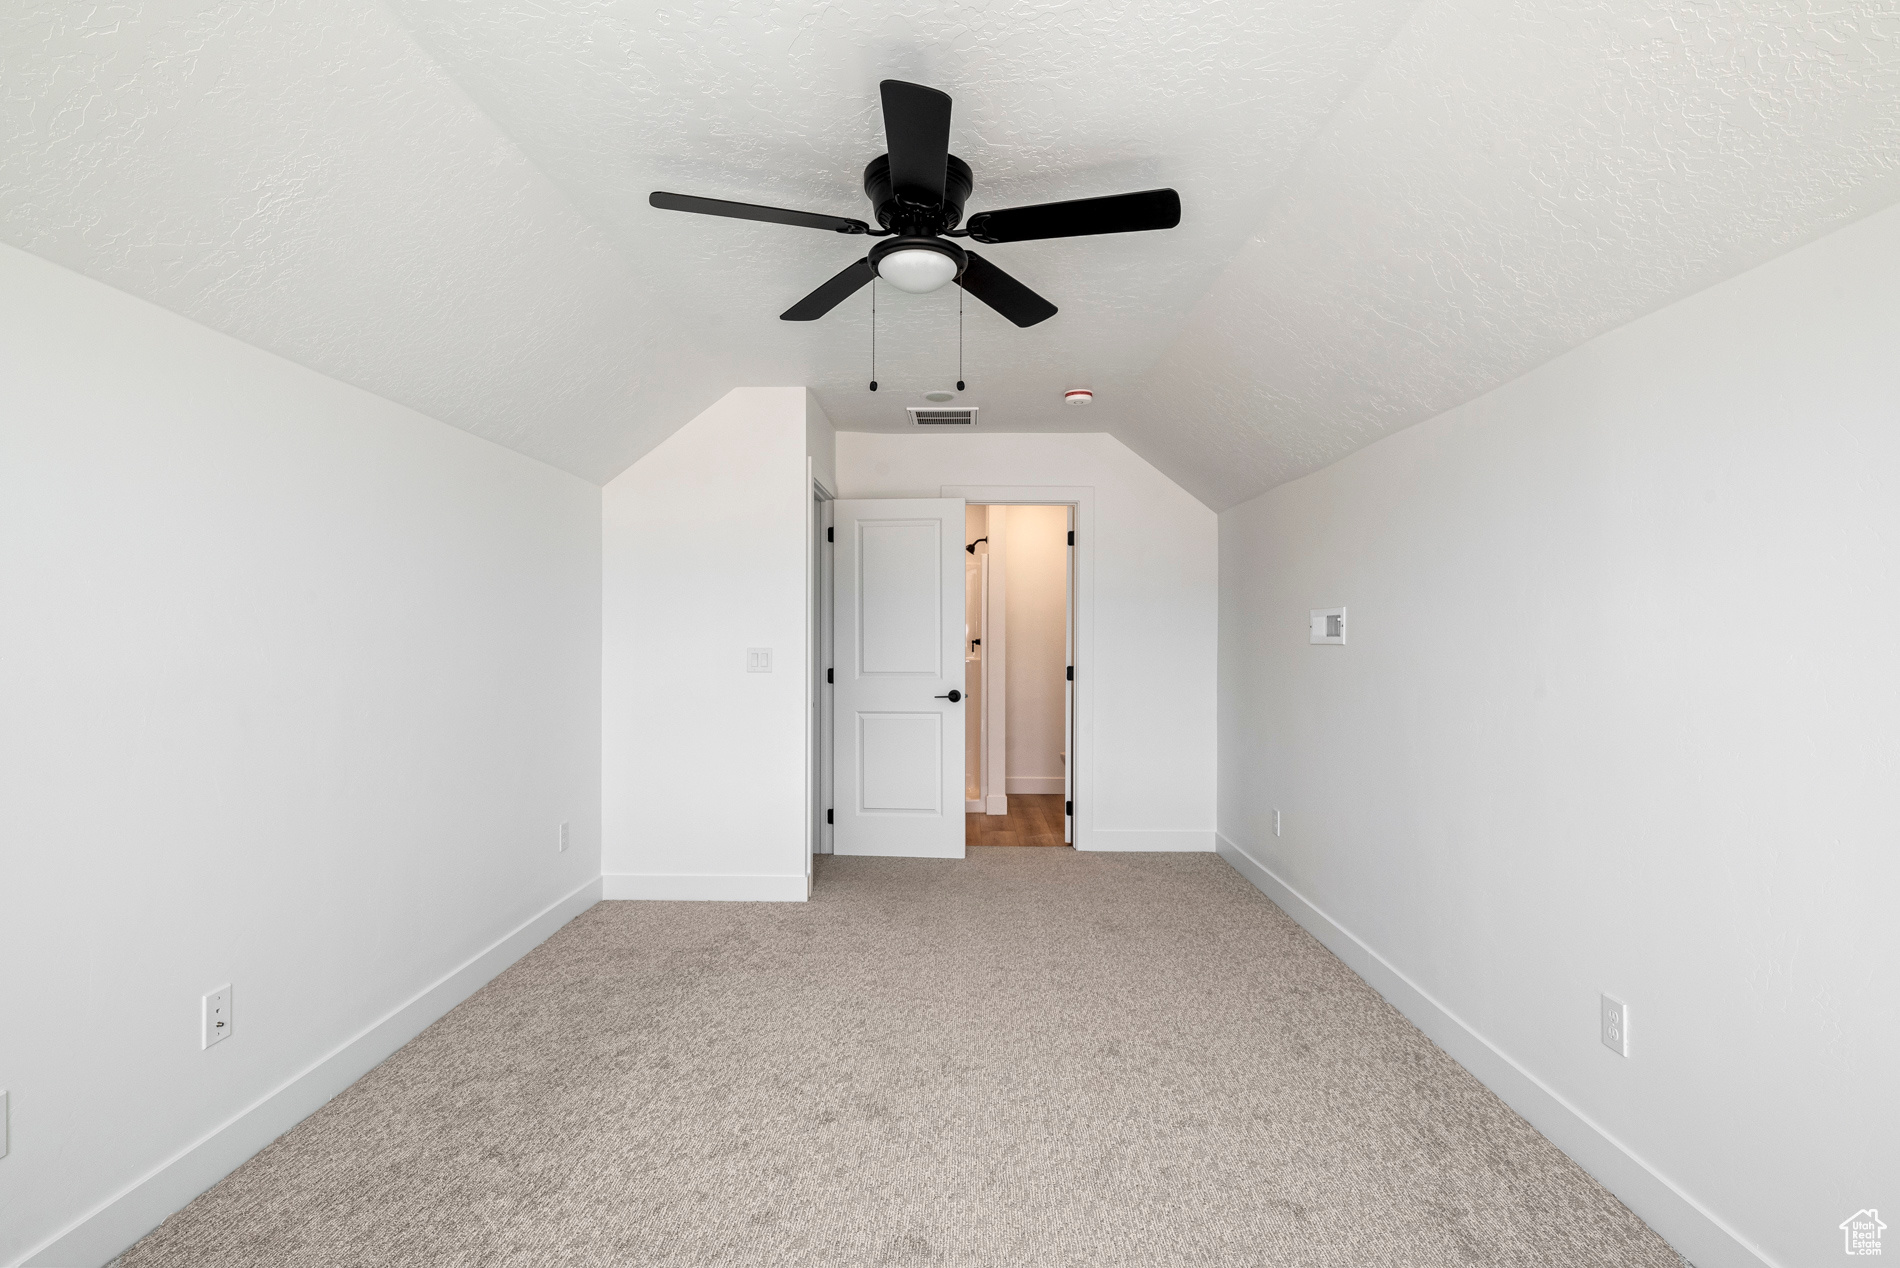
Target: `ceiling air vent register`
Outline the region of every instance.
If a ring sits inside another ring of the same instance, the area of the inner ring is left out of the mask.
[[[929,407],[907,407],[912,423],[921,427],[974,426],[976,407],[935,408]]]

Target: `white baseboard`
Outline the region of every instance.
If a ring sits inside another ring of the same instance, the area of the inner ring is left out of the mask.
[[[1148,852],[1215,852],[1215,833],[1211,830],[1122,830],[1095,828],[1088,834],[1086,844],[1079,844],[1077,848],[1099,851]]]
[[[1569,1156],[1699,1268],[1782,1268],[1776,1262],[1686,1194],[1536,1077],[1517,1064],[1371,948],[1286,883],[1276,873],[1223,835],[1218,837],[1218,852],[1240,873],[1340,959],[1443,1050]]]
[[[983,813],[985,809],[985,802],[981,799],[966,799],[966,813]]]
[[[595,877],[490,945],[227,1122],[219,1126],[16,1262],[24,1268],[87,1268],[108,1263],[168,1217],[335,1096],[601,898],[601,880]]]
[[[608,900],[716,901],[743,902],[774,901],[803,902],[809,897],[807,877],[802,874],[784,875],[732,874],[608,874],[603,877],[603,897]]]
[[[986,813],[993,815],[1007,815],[1007,794],[992,794],[987,799],[988,805]]]
[[[1065,781],[1063,776],[1007,776],[1005,782],[1005,794],[1024,794],[1039,795],[1060,794],[1064,792]]]

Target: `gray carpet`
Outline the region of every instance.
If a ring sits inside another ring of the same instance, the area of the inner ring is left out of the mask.
[[[1568,1265],[1680,1267],[1667,1245],[1214,855],[1124,855],[975,848],[967,861],[823,859],[810,904],[601,903],[126,1253],[123,1268],[323,1265],[1075,1265]]]

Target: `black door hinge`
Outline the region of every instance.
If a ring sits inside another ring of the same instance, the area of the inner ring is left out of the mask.
[[[1072,816],[1072,801],[1065,800],[1065,816]]]
[[[827,684],[831,684],[834,682],[833,673],[833,669],[829,668],[826,671],[826,680]]]
[[[833,810],[828,809],[826,813],[827,814],[826,823],[829,825],[833,824]]]
[[[1067,534],[1067,544],[1072,547],[1075,543],[1075,539],[1074,530],[1069,530]]]
[[[1072,682],[1074,681],[1074,669],[1072,665],[1066,667],[1066,680]]]
[[[826,538],[827,542],[835,542],[834,531],[833,527],[827,527],[826,532]]]

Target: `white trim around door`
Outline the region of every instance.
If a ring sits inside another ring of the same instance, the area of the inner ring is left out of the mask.
[[[812,515],[808,516],[807,568],[808,636],[811,641],[806,667],[808,704],[814,715],[808,720],[806,778],[807,799],[806,814],[807,831],[806,874],[809,894],[814,855],[831,853],[831,835],[828,821],[832,795],[832,717],[829,673],[832,663],[832,551],[828,538],[832,520],[830,503],[837,497],[816,473],[815,463],[808,455],[807,472],[813,499]]]
[[[1068,505],[1073,507],[1076,539],[1074,561],[1075,644],[1074,654],[1075,730],[1070,756],[1073,785],[1073,847],[1080,850],[1101,848],[1096,843],[1093,818],[1094,678],[1093,674],[1095,497],[1094,486],[993,486],[943,485],[939,495],[973,504],[1002,505]]]

